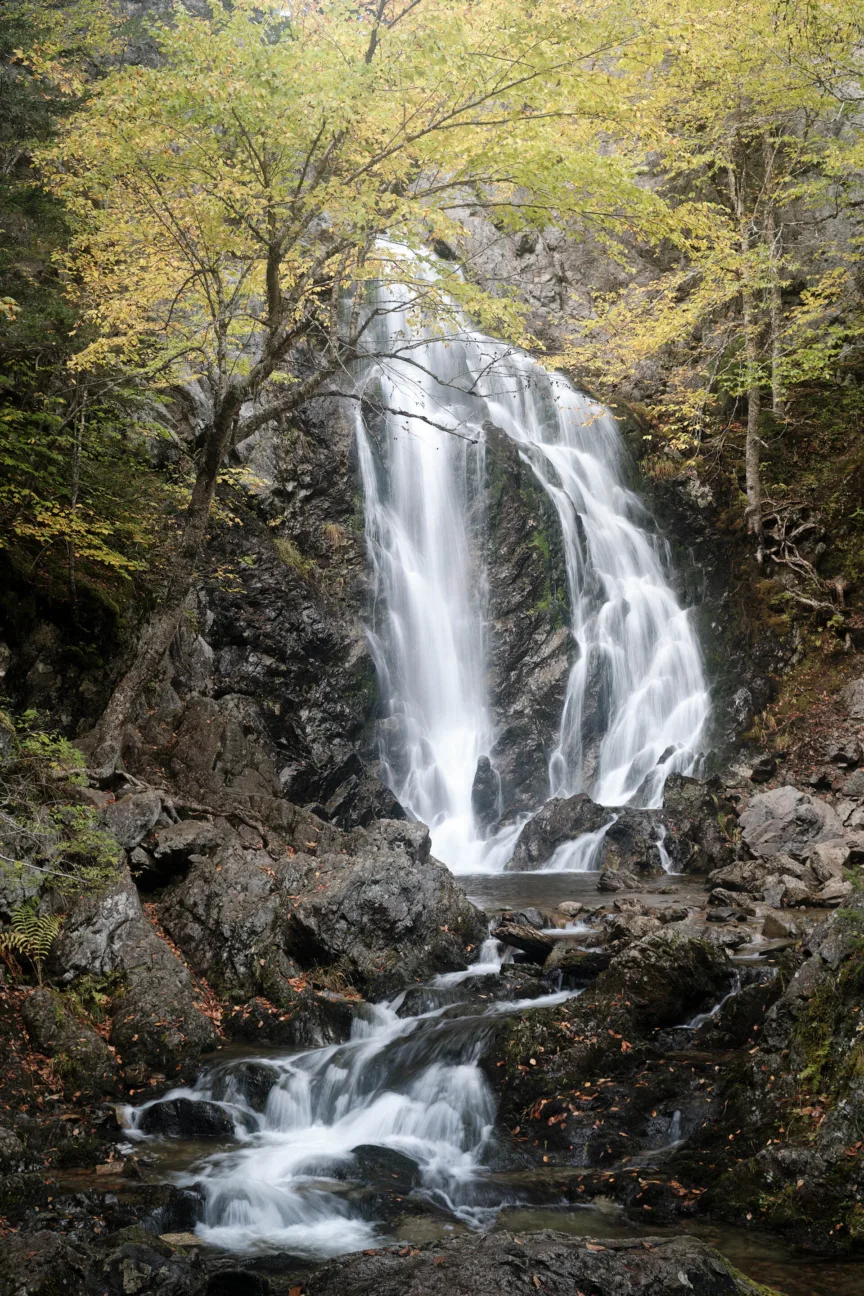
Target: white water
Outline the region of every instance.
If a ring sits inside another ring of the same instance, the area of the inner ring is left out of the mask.
[[[385,778],[410,815],[430,826],[433,853],[458,873],[501,870],[513,853],[521,822],[488,837],[472,812],[471,788],[479,756],[494,756],[496,733],[486,686],[488,652],[483,487],[486,468],[483,422],[490,420],[512,438],[554,505],[563,541],[575,655],[557,738],[549,763],[549,796],[568,796],[584,790],[602,804],[659,806],[669,772],[695,772],[708,709],[708,694],[696,637],[666,578],[667,548],[652,530],[638,498],[624,485],[622,440],[610,413],[525,356],[468,330],[451,340],[413,335],[403,300],[393,289],[380,300],[374,347],[404,353],[362,369],[359,384],[367,403],[358,407],[357,432],[375,596],[370,638],[386,713],[379,730]],[[589,843],[563,853],[548,869],[590,869],[600,843]]]
[[[475,1228],[492,1222],[501,1207],[518,1199],[497,1191],[489,1181],[486,1163],[496,1111],[492,1093],[478,1063],[497,1016],[562,1003],[574,993],[565,991],[538,999],[491,1005],[480,1011],[442,1007],[404,1020],[397,1015],[402,995],[387,1005],[367,1006],[368,1018],[356,1019],[350,1042],[260,1062],[278,1073],[262,1114],[249,1104],[241,1065],[228,1064],[203,1075],[193,1089],[177,1089],[156,1102],[179,1097],[218,1102],[233,1117],[238,1144],[205,1159],[183,1182],[200,1184],[205,1193],[205,1216],[197,1231],[204,1241],[239,1252],[264,1246],[315,1257],[339,1254],[374,1244],[381,1234],[374,1203],[365,1207],[358,1181],[363,1179],[353,1150],[371,1145],[403,1154],[417,1164],[420,1182],[414,1193]],[[134,1128],[152,1102],[128,1112]]]

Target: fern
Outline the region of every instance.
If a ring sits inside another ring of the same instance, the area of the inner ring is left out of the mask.
[[[0,953],[19,954],[29,959],[35,968],[39,985],[43,984],[42,970],[43,964],[61,928],[62,918],[52,915],[40,915],[37,911],[36,902],[35,897],[16,906],[11,915],[11,927],[0,934]]]

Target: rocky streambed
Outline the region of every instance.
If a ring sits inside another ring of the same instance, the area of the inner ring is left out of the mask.
[[[864,908],[856,889],[860,838],[837,812],[838,798],[781,787],[747,791],[678,779],[663,811],[619,813],[595,872],[572,874],[526,870],[456,879],[430,857],[426,829],[398,820],[345,831],[279,801],[221,815],[190,812],[164,791],[123,781],[113,790],[89,789],[136,871],[70,912],[40,990],[7,989],[2,1023],[10,1060],[3,1077],[1,1292],[46,1296],[56,1291],[191,1293],[364,1290],[515,1290],[668,1291],[673,1271],[702,1293],[750,1292],[757,1281],[792,1294],[860,1290],[862,1105]],[[525,850],[554,852],[592,810],[582,797],[550,803],[526,830]]]

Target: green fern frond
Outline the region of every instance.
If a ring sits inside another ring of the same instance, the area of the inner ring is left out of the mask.
[[[0,951],[19,954],[29,959],[36,969],[38,983],[42,985],[42,966],[62,927],[62,918],[54,915],[42,915],[38,913],[35,899],[30,899],[16,906],[11,915],[11,926],[0,934]]]

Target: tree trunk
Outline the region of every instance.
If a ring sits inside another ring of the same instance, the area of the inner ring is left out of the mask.
[[[764,238],[767,247],[771,272],[771,286],[769,292],[769,317],[771,356],[772,409],[776,419],[786,419],[786,392],[781,370],[782,350],[781,340],[783,325],[782,289],[780,279],[780,268],[782,257],[782,233],[777,229],[775,200],[772,190],[774,183],[776,159],[776,147],[767,136],[763,139],[763,151],[765,171],[764,187],[767,195]]]
[[[747,395],[747,422],[745,446],[745,486],[747,502],[747,529],[755,537],[757,545],[757,561],[761,564],[763,555],[762,494],[760,467],[760,447],[759,422],[761,410],[761,390],[759,380],[759,345],[752,292],[746,288],[742,295],[748,380]]]
[[[220,410],[208,434],[186,515],[182,540],[173,565],[170,582],[164,598],[149,620],[143,632],[132,664],[115,687],[98,727],[97,745],[91,762],[97,773],[106,776],[114,769],[119,756],[123,729],[144,686],[155,676],[177,632],[185,604],[191,590],[197,564],[205,538],[222,461],[230,446],[240,402],[233,402]]]
[[[748,405],[745,447],[745,487],[747,502],[746,516],[748,532],[756,538],[757,560],[761,565],[763,556],[762,493],[759,461],[760,455],[759,421],[761,409],[759,326],[756,296],[748,279],[749,269],[746,259],[750,246],[750,225],[746,208],[744,178],[736,175],[731,166],[727,173],[730,198],[738,223],[741,253],[745,255],[742,295],[742,319],[745,347],[747,401]]]

